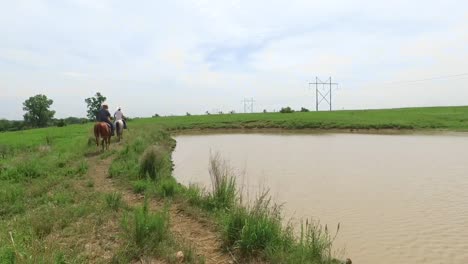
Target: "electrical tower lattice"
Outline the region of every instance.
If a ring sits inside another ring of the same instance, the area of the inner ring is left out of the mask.
[[[311,84],[312,85],[315,85],[316,95],[316,111],[319,111],[319,107],[322,102],[327,104],[329,107],[329,111],[332,111],[332,86],[338,85],[338,83],[332,83],[332,79],[330,76],[325,82],[321,81],[317,76],[316,79],[315,83],[309,83],[309,88]]]

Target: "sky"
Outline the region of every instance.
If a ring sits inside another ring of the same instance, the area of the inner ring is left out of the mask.
[[[285,1],[241,0],[225,1],[191,0],[156,1],[65,0],[3,1],[0,11],[0,118],[23,119],[22,103],[31,96],[42,93],[54,100],[52,107],[58,118],[73,116],[83,117],[87,114],[84,99],[100,92],[105,95],[111,110],[121,106],[125,115],[144,117],[157,113],[161,115],[199,114],[218,111],[230,111],[243,112],[243,98],[254,98],[254,111],[275,111],[284,106],[315,108],[315,86],[309,87],[316,77],[324,81],[331,77],[338,85],[333,88],[333,106],[335,110],[454,105],[468,105],[468,1],[395,0],[391,1],[364,0],[342,1],[291,0]],[[322,110],[328,107],[323,103]]]

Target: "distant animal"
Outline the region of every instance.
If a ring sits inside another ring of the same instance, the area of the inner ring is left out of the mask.
[[[115,123],[115,127],[117,134],[118,142],[120,142],[123,137],[123,135],[124,125],[123,120],[116,120]]]
[[[103,152],[105,148],[107,151],[109,148],[111,137],[111,129],[109,125],[107,123],[103,122],[97,122],[94,126],[94,133],[97,147],[98,145],[99,147],[99,139],[102,139],[101,142]]]

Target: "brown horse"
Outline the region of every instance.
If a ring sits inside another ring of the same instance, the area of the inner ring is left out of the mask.
[[[94,127],[94,133],[96,141],[96,145],[99,146],[99,138],[103,139],[101,143],[102,147],[103,152],[105,147],[106,150],[108,150],[110,144],[111,136],[111,129],[107,123],[103,122],[97,122]]]

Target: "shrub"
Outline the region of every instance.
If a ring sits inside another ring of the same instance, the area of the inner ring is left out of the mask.
[[[294,110],[290,109],[292,108],[288,106],[289,107],[285,107],[281,108],[280,113],[294,113]]]
[[[167,152],[163,147],[159,146],[151,146],[146,150],[142,156],[140,163],[140,167],[139,174],[141,178],[149,177],[153,180],[158,180],[164,177],[169,175],[172,167],[169,156]]]
[[[306,108],[302,107],[301,106],[300,112],[310,112],[310,110]]]
[[[64,120],[65,119],[60,119],[57,121],[56,122],[57,127],[63,127],[67,125]]]

